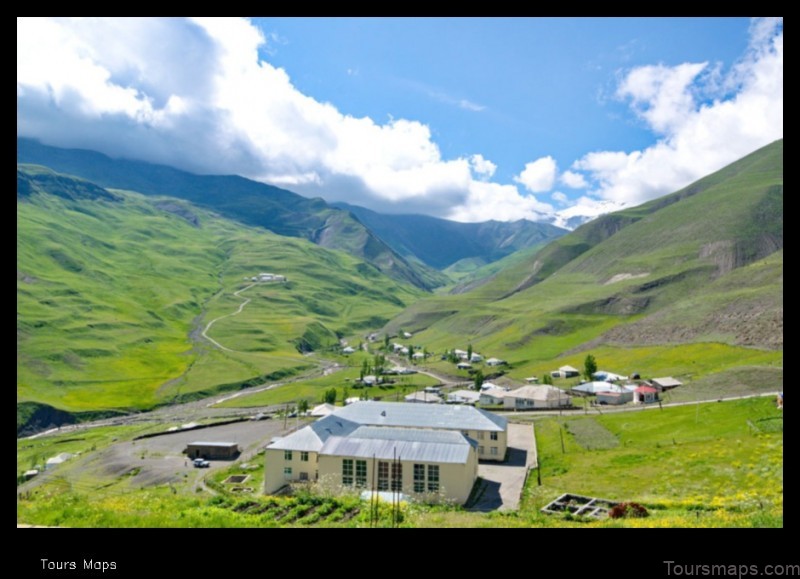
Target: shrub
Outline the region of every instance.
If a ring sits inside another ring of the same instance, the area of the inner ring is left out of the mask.
[[[649,514],[646,508],[640,504],[633,502],[621,503],[613,507],[609,512],[609,518],[643,518],[649,516]]]

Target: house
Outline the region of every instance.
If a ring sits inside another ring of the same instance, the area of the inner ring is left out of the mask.
[[[658,401],[658,392],[655,388],[647,386],[640,386],[634,390],[634,403],[652,403]]]
[[[453,349],[453,354],[458,358],[462,360],[466,360],[468,358],[468,354],[466,351],[458,349]]]
[[[503,401],[504,408],[519,410],[529,409],[562,408],[571,406],[571,398],[561,389],[553,386],[545,385],[539,386],[524,386],[520,388],[506,392]]]
[[[355,351],[355,349],[350,346],[348,346],[342,349],[342,353],[346,355],[353,354]]]
[[[469,404],[474,405],[480,400],[481,393],[473,390],[458,390],[447,394],[447,402],[455,404]]]
[[[361,398],[357,397],[349,397],[345,399],[344,404],[348,405],[361,401]]]
[[[624,387],[604,381],[594,381],[592,382],[587,382],[571,388],[571,392],[576,394],[585,396],[598,394],[600,392],[614,392],[619,393],[624,391]]]
[[[373,386],[377,384],[378,384],[379,380],[375,375],[367,375],[362,378],[361,382],[366,385],[369,386]]]
[[[405,339],[409,339],[412,338],[412,334],[408,332],[403,332],[403,336]]]
[[[392,346],[393,352],[397,353],[401,351],[405,346],[401,344],[397,343],[393,343]]]
[[[477,478],[477,459],[504,461],[507,448],[507,421],[504,417],[465,405],[437,405],[363,401],[337,409],[334,413],[268,445],[265,450],[265,494],[274,493],[289,483],[314,480],[330,491],[373,488],[378,491],[396,490],[412,498],[444,500],[462,504],[467,500]]]
[[[472,353],[470,357],[470,361],[473,363],[477,363],[482,362],[483,358],[480,354],[476,353]]]
[[[441,394],[442,386],[429,386],[424,388],[424,392],[429,393],[433,393],[438,395]]]
[[[621,405],[632,401],[634,392],[626,390],[621,392],[614,392],[608,391],[598,392],[596,398],[596,403],[603,405]]]
[[[472,368],[472,364],[465,362],[461,362],[456,365],[457,369],[466,370],[468,370]]]
[[[479,402],[482,405],[490,406],[503,404],[503,400],[507,393],[506,389],[495,387],[480,392]]]
[[[625,381],[629,377],[617,374],[610,372],[600,370],[591,375],[595,380],[609,382]]]
[[[561,366],[558,370],[550,372],[553,378],[564,378],[577,377],[581,374],[578,370],[571,366]]]
[[[330,414],[336,410],[336,406],[328,403],[324,403],[314,407],[310,412],[310,416],[317,417],[322,417],[326,416]]]
[[[188,444],[184,452],[188,458],[201,458],[215,460],[228,460],[236,458],[241,453],[236,442],[194,442]]]
[[[407,347],[403,347],[397,352],[400,354],[404,356],[408,355],[409,354],[409,350]]]
[[[424,391],[417,391],[404,397],[405,402],[410,403],[440,404],[444,402],[442,398],[437,394]]]
[[[416,352],[412,355],[412,359],[417,360],[424,359],[425,357],[424,353],[422,352]]]
[[[655,388],[660,392],[670,389],[678,387],[684,385],[679,381],[671,377],[664,377],[660,378],[654,378],[648,382]]]
[[[539,379],[538,377],[534,376],[530,377],[525,378],[525,381],[529,383],[538,383]]]
[[[504,360],[492,357],[487,360],[486,363],[489,366],[498,366],[505,365],[508,363]]]

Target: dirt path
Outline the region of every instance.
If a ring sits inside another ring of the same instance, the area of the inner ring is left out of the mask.
[[[221,349],[230,352],[236,352],[236,351],[226,347],[207,335],[207,331],[211,328],[213,324],[222,319],[240,314],[245,306],[252,300],[249,298],[241,298],[240,293],[245,291],[258,284],[255,282],[233,293],[235,297],[240,298],[244,300],[235,312],[218,317],[210,321],[202,332],[201,335],[206,339]]]

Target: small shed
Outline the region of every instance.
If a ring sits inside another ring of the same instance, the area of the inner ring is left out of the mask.
[[[504,360],[492,357],[487,360],[486,363],[489,366],[498,366],[505,365],[508,363]]]
[[[640,386],[634,390],[634,403],[642,403],[644,404],[651,403],[658,401],[658,392],[655,388],[647,386]]]
[[[480,400],[481,393],[473,390],[458,390],[447,394],[447,402],[455,404],[469,404],[474,405]]]
[[[240,453],[238,444],[234,442],[212,442],[200,441],[188,444],[184,452],[189,458],[203,458],[209,460],[228,460],[236,458]]]
[[[353,354],[355,351],[354,347],[348,346],[342,349],[342,353],[346,355]]]
[[[566,365],[559,368],[559,371],[564,378],[577,377],[580,375],[579,370],[571,366]]]
[[[672,377],[663,377],[661,378],[653,378],[650,382],[654,388],[661,392],[684,385],[681,382]]]
[[[596,400],[597,404],[617,405],[621,405],[632,401],[634,392],[625,390],[626,391],[616,392],[606,391],[597,393]]]
[[[430,403],[428,404],[437,403],[443,403],[442,398],[438,394],[430,393],[423,391],[418,391],[405,396],[404,398],[405,402],[414,403]]]
[[[465,362],[461,362],[457,364],[457,368],[463,370],[467,370],[472,368],[472,364]]]

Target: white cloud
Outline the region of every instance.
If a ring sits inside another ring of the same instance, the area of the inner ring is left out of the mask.
[[[479,154],[453,159],[444,158],[426,123],[397,118],[381,124],[368,117],[353,117],[299,92],[286,72],[259,57],[286,41],[263,33],[248,20],[235,18],[175,19],[20,18],[17,22],[17,133],[59,146],[93,148],[109,154],[168,164],[200,173],[236,173],[285,186],[303,194],[362,204],[381,211],[419,212],[465,220],[536,218],[553,212],[553,206],[521,193],[516,185],[491,182],[498,167]],[[747,53],[725,74],[719,64],[691,63],[637,67],[626,72],[616,92],[659,140],[641,151],[596,151],[586,154],[560,175],[559,182],[573,189],[597,185],[572,207],[558,213],[569,218],[640,202],[677,189],[783,135],[783,36],[781,19],[753,19]],[[550,155],[531,162],[513,179],[531,193],[551,192],[558,176],[556,160]],[[425,89],[431,97],[471,112],[487,108],[468,100]],[[557,191],[550,198],[562,204],[562,195]]]
[[[494,163],[486,159],[481,154],[474,154],[469,158],[471,169],[472,167],[473,172],[483,179],[490,179],[494,174],[497,167]]]
[[[568,187],[575,189],[585,188],[589,185],[582,174],[571,171],[568,170],[562,173],[559,179],[561,183],[562,183]]]
[[[552,193],[550,197],[555,201],[561,205],[563,205],[567,203],[568,199],[568,197],[562,192],[557,191]]]
[[[515,181],[521,184],[528,190],[534,193],[549,191],[553,186],[555,182],[557,170],[556,161],[550,156],[545,156],[526,164],[524,169],[518,176],[514,177]]]
[[[782,19],[753,20],[749,50],[721,81],[716,74],[703,78],[706,63],[640,67],[631,70],[619,85],[618,96],[629,99],[633,109],[660,138],[655,144],[640,151],[602,151],[589,153],[574,163],[573,168],[589,172],[600,186],[591,194],[618,203],[636,204],[676,190],[783,136],[783,42]],[[715,92],[718,86],[728,87],[729,96],[705,102],[695,95]]]

